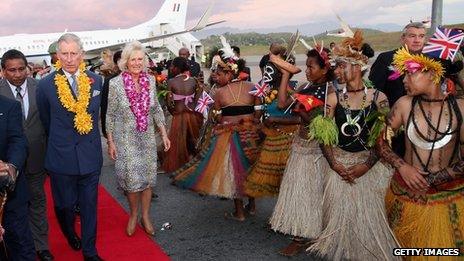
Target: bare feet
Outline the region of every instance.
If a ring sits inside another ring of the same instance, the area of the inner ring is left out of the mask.
[[[279,254],[283,255],[284,256],[290,257],[294,256],[298,254],[307,248],[310,244],[310,242],[306,241],[297,241],[293,240],[288,246],[280,250],[279,249]]]
[[[245,216],[240,216],[235,213],[225,212],[224,217],[227,219],[233,220],[241,222],[245,221]]]
[[[251,216],[255,216],[256,214],[256,208],[254,204],[253,205],[247,204],[244,208],[247,213]]]

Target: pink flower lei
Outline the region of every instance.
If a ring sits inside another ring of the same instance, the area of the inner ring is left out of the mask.
[[[140,92],[137,92],[133,79],[130,73],[126,72],[122,72],[122,77],[126,95],[129,99],[131,111],[132,111],[136,119],[136,129],[140,132],[145,132],[148,128],[148,117],[150,105],[150,97],[149,90],[150,84],[148,76],[146,72],[141,72],[139,78]]]

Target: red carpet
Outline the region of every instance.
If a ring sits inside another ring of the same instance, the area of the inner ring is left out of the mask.
[[[115,199],[101,186],[99,186],[98,200],[97,239],[97,249],[101,257],[105,260],[138,260],[169,260],[168,257],[157,244],[148,237],[140,227],[137,228],[135,235],[129,238],[125,233],[128,215]],[[49,180],[45,183],[45,189],[47,196],[47,206],[49,225],[49,229],[50,249],[57,261],[65,260],[67,261],[82,260],[82,252],[72,250],[68,245],[66,240],[61,232],[54,213]],[[78,218],[76,230],[80,235],[80,223]]]

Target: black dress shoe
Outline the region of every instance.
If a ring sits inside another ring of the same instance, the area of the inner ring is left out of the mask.
[[[81,243],[81,239],[76,235],[68,237],[67,238],[68,243],[72,249],[77,251],[81,249],[82,247]]]
[[[43,261],[47,261],[54,260],[54,257],[49,250],[39,250],[41,251],[37,251],[37,255],[39,259],[39,260]]]
[[[103,261],[103,259],[97,255],[93,256],[89,256],[91,257],[87,256],[84,256],[84,261]]]

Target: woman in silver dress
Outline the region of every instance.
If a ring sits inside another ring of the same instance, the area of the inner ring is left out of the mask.
[[[152,191],[156,181],[157,169],[157,153],[155,135],[155,123],[160,133],[163,141],[165,152],[170,148],[170,144],[165,127],[164,115],[156,96],[155,79],[146,72],[147,60],[144,50],[140,42],[135,41],[126,45],[122,53],[121,59],[118,64],[122,72],[120,75],[110,81],[107,118],[106,120],[108,136],[108,154],[115,162],[115,172],[119,186],[127,193],[130,209],[130,216],[126,230],[127,236],[132,236],[136,228],[139,204],[141,203],[141,224],[147,234],[154,235],[154,230],[149,216]]]

